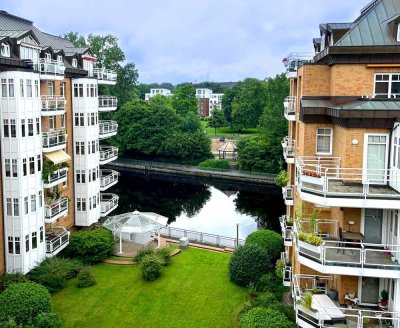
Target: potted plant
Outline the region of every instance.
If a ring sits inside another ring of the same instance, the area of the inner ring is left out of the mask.
[[[350,299],[354,299],[355,297],[355,292],[353,291],[349,291],[348,295]]]
[[[289,177],[286,171],[284,170],[282,170],[275,179],[275,183],[278,187],[282,187],[282,188],[286,187],[289,181]]]
[[[386,307],[388,303],[388,299],[389,295],[387,290],[382,290],[381,293],[381,302],[380,300],[381,306]]]
[[[312,294],[310,292],[306,292],[308,293],[305,293],[302,299],[301,303],[306,309],[311,310],[312,306]]]

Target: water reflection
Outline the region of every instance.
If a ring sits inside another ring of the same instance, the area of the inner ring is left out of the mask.
[[[161,179],[150,179],[121,172],[119,183],[111,191],[116,193],[120,196],[118,209],[112,214],[119,214],[135,210],[156,212],[169,218],[170,225],[175,227],[234,237],[236,236],[236,223],[239,223],[239,238],[244,238],[250,233],[256,230],[258,226],[271,229],[280,232],[278,217],[285,211],[281,195],[273,192],[253,192],[241,190],[239,186],[232,191],[232,185],[216,184],[209,180],[206,184],[196,183],[189,180],[185,182],[168,181]]]

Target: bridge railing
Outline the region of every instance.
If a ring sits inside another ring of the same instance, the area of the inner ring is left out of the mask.
[[[220,173],[221,175],[234,176],[242,176],[244,177],[249,176],[266,180],[274,180],[277,175],[271,173],[250,171],[234,170],[227,169],[205,168],[200,168],[199,166],[195,166],[180,164],[149,161],[130,159],[119,158],[118,160],[113,162],[111,165],[118,166],[123,166],[128,167],[131,165],[135,167],[139,166],[145,169],[148,168],[160,168],[186,171],[199,172],[203,172],[207,171]]]
[[[187,237],[190,243],[191,242],[222,247],[237,248],[237,239],[232,237],[223,236],[189,230],[167,226],[168,227],[163,227],[160,231],[161,236],[170,238],[179,239],[183,237]],[[245,240],[239,239],[239,245],[243,245]]]

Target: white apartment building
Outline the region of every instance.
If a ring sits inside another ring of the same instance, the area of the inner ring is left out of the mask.
[[[172,96],[172,94],[170,90],[169,89],[161,88],[153,88],[149,90],[151,91],[150,92],[145,94],[145,101],[148,101],[153,97],[157,95],[160,95],[168,97]]]

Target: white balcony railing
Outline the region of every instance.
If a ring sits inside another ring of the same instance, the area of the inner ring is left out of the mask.
[[[295,121],[296,117],[296,97],[294,96],[289,96],[285,98],[284,103],[284,115],[287,120],[291,121]]]
[[[109,82],[114,84],[117,80],[117,75],[116,71],[108,69],[102,68],[93,68],[93,71],[88,73],[99,80],[99,83],[106,82],[106,83]]]
[[[283,188],[283,195],[285,203],[288,206],[293,206],[294,202],[294,188],[290,185]]]
[[[118,183],[119,172],[112,170],[101,169],[100,172],[100,190],[103,191],[104,191],[117,183]]]
[[[41,74],[57,76],[56,75],[62,76],[64,75],[65,67],[64,63],[56,60],[41,58],[38,62],[34,63],[35,69],[39,71]]]
[[[281,144],[282,144],[283,151],[283,155],[287,163],[293,164],[294,162],[295,155],[296,151],[295,140],[289,137],[285,137]]]
[[[101,112],[108,111],[113,111],[117,109],[118,101],[117,97],[111,96],[100,96],[98,97],[99,107],[99,111],[103,111]]]
[[[282,238],[283,236],[285,246],[292,246],[292,240],[293,228],[292,224],[287,216],[288,215],[283,215],[279,218],[282,234]]]
[[[41,96],[41,106],[42,114],[43,116],[47,116],[60,115],[65,113],[65,109],[66,103],[65,97],[59,96]]]
[[[115,194],[109,193],[101,193],[100,196],[100,202],[101,208],[100,215],[103,217],[107,215],[117,207],[118,205],[119,196]]]
[[[303,64],[312,62],[313,56],[314,58],[315,53],[290,53],[288,56],[283,59],[283,62],[285,66],[288,73],[293,72],[297,72],[298,68]]]
[[[68,231],[63,227],[54,227],[50,229],[52,230],[46,231],[46,256],[50,257],[55,255],[65,248],[69,243],[70,232]]]
[[[47,223],[51,223],[53,222],[60,217],[64,216],[68,214],[68,198],[64,197],[62,197],[58,199],[53,199],[49,198],[45,199],[45,222]]]
[[[67,137],[65,129],[59,129],[61,130],[56,130],[42,133],[43,147],[43,151],[46,152],[52,151],[60,149],[65,148],[66,144],[66,137]]]
[[[118,127],[118,123],[116,121],[108,120],[100,120],[99,125],[99,138],[103,139],[106,138],[113,136],[117,134]]]
[[[281,255],[281,261],[282,261],[284,265],[282,270],[283,284],[283,285],[288,287],[291,285],[292,277],[292,269],[286,252],[282,252]]]
[[[100,146],[100,164],[103,165],[104,165],[118,158],[118,148],[113,146]]]
[[[61,168],[50,174],[49,174],[47,178],[44,182],[44,187],[46,188],[50,188],[62,182],[66,181],[68,172],[68,168]]]

